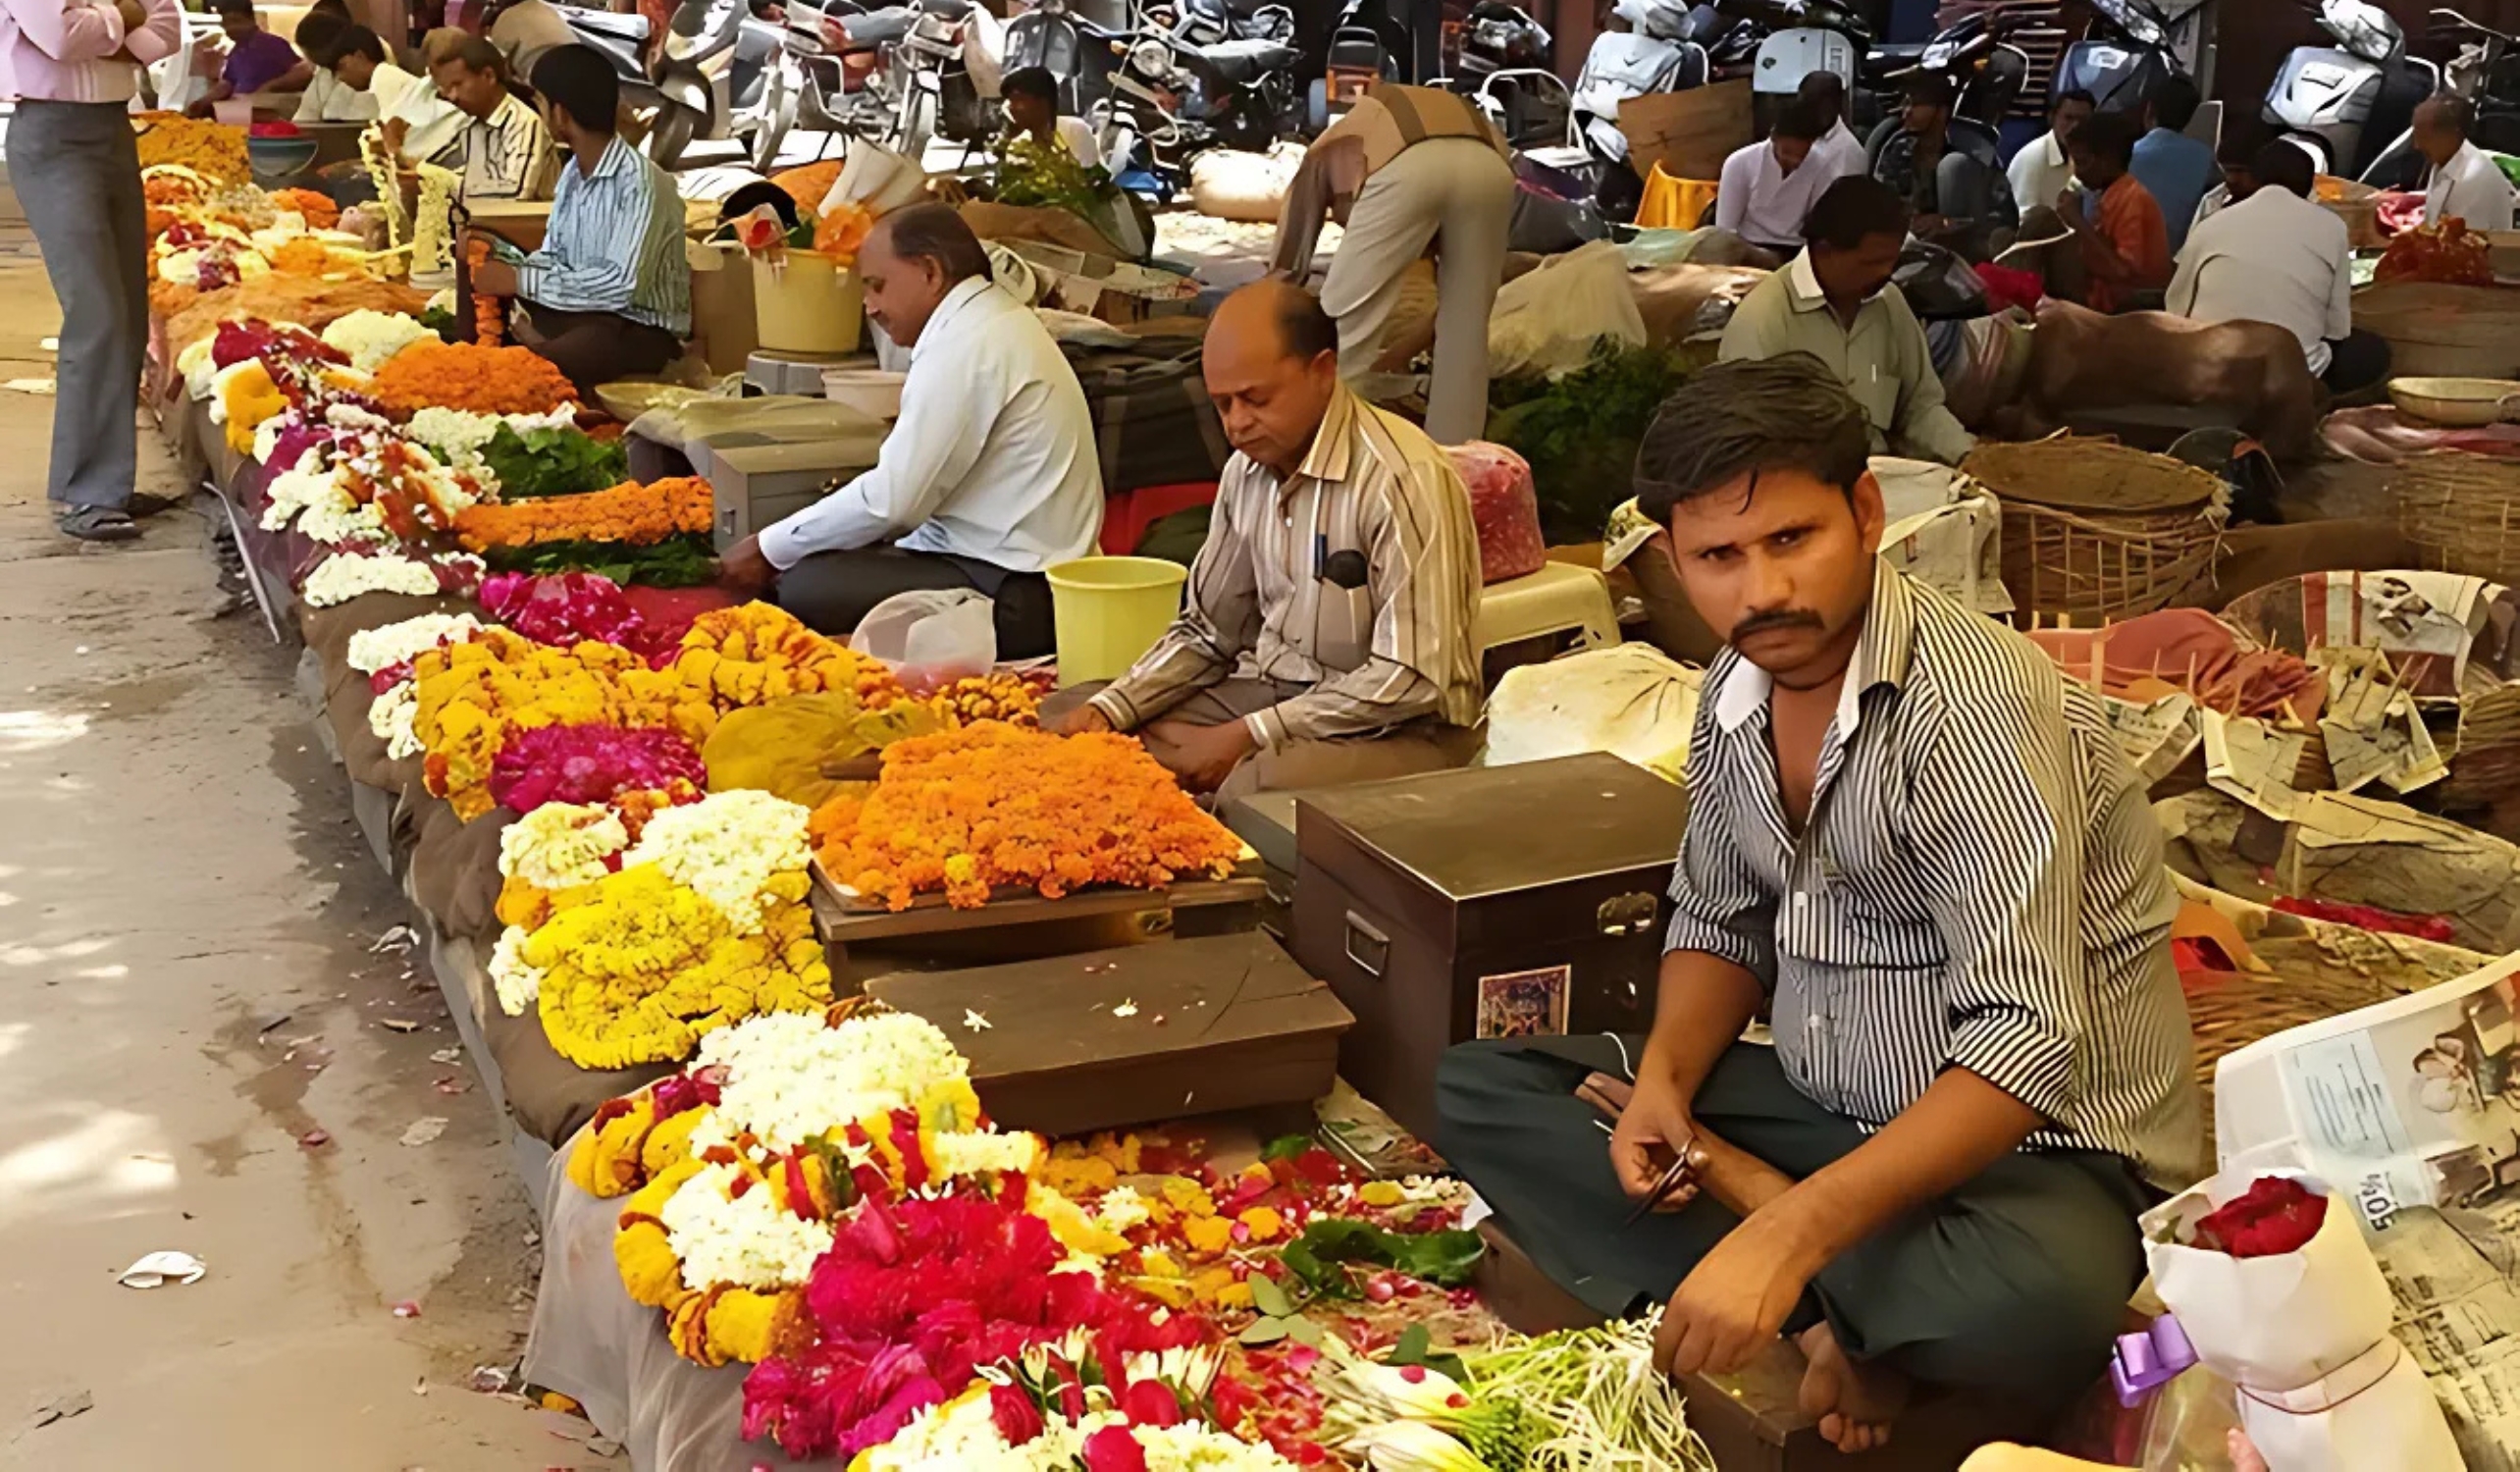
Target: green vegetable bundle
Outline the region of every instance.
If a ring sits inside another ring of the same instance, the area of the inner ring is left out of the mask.
[[[512,425],[502,424],[482,450],[483,459],[499,480],[502,501],[600,492],[629,479],[625,449],[618,441],[600,441],[572,427],[535,429],[519,434]]]
[[[575,571],[598,574],[625,587],[635,584],[663,588],[690,587],[709,582],[715,574],[713,552],[706,535],[681,535],[641,547],[616,542],[551,541],[521,548],[494,549],[485,555],[493,570],[550,574]]]
[[[1630,497],[1637,446],[1662,401],[1685,380],[1692,366],[1679,352],[1603,343],[1584,367],[1557,380],[1527,379],[1498,382],[1491,391],[1492,411],[1486,438],[1518,451],[1532,467],[1544,532],[1551,546],[1599,541],[1612,509]]]

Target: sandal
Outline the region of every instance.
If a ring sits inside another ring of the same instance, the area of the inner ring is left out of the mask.
[[[128,513],[118,508],[88,505],[71,508],[58,519],[57,526],[63,534],[81,541],[100,543],[127,542],[140,537],[140,530]]]

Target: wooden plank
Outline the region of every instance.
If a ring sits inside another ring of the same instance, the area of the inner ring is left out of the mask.
[[[1674,92],[1625,98],[1618,107],[1617,125],[1630,143],[1632,165],[1641,178],[1647,176],[1658,161],[1666,174],[1683,180],[1715,181],[1720,175],[1722,162],[1730,153],[1754,140],[1752,83],[1744,79]]]
[[[1118,887],[1081,890],[1052,901],[1024,891],[975,909],[954,910],[938,895],[921,895],[906,911],[866,910],[842,894],[816,860],[813,867],[812,907],[827,944],[840,945],[917,935],[1034,923],[1147,911],[1256,902],[1265,896],[1265,883],[1257,874],[1177,883],[1161,891]]]
[[[1006,1127],[1066,1135],[1219,1111],[1305,1103],[1331,1090],[1338,1038],[1353,1022],[1345,1007],[1264,935],[1249,932],[955,972],[879,977],[866,983],[868,994],[898,1010],[919,1014],[946,1030],[971,1062],[974,1085],[993,1118]],[[973,1013],[986,1021],[985,1028],[969,1025]]]

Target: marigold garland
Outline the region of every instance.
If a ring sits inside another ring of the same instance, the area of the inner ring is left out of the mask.
[[[540,498],[507,504],[478,504],[468,508],[455,524],[458,538],[467,550],[479,552],[567,541],[582,541],[646,546],[676,536],[708,533],[713,517],[713,493],[706,481],[694,478],[673,478],[643,485],[632,481],[585,495]]]
[[[958,731],[901,741],[887,749],[880,779],[869,794],[842,794],[814,813],[812,830],[822,867],[836,881],[901,911],[920,893],[942,892],[956,908],[977,908],[1000,885],[1028,887],[1051,899],[1094,882],[1158,889],[1186,872],[1230,873],[1242,849],[1238,840],[1194,803],[1133,738],[1109,734],[1064,737],[984,721]]]
[[[772,879],[758,934],[737,934],[724,913],[653,864],[615,872],[581,891],[554,895],[555,914],[518,947],[521,962],[540,973],[539,1005],[545,1031],[556,1052],[582,1068],[608,1069],[685,1058],[702,1034],[760,1013],[817,1009],[831,1002],[828,969],[804,903],[808,883],[801,872]]]
[[[524,347],[486,347],[475,344],[421,342],[394,356],[377,371],[369,391],[389,412],[405,419],[421,408],[437,406],[490,414],[544,414],[578,397],[573,385],[548,360]]]

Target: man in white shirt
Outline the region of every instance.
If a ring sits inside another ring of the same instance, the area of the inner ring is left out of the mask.
[[[2425,188],[2424,223],[2429,227],[2450,218],[2461,219],[2470,231],[2510,230],[2514,222],[2513,188],[2493,158],[2469,139],[2475,120],[2473,105],[2463,99],[2444,95],[2426,100],[2414,113],[2411,141],[2432,165]]]
[[[335,31],[321,47],[309,45],[308,55],[316,64],[315,78],[302,97],[294,121],[303,123],[375,122],[405,99],[409,89],[426,84],[393,63],[381,37],[363,26],[351,25]]]
[[[1103,490],[1090,411],[1075,373],[1036,315],[991,283],[986,253],[967,224],[948,206],[921,203],[882,216],[858,256],[868,317],[912,356],[900,413],[874,466],[815,503],[729,549],[721,562],[721,581],[739,594],[756,597],[775,583],[775,602],[817,631],[846,635],[883,599],[904,591],[974,588],[994,599],[999,657],[1019,659],[1049,653],[1055,645],[1045,569],[1093,552],[1102,526]]]
[[[2251,163],[2246,178],[2254,186],[2242,197],[2197,223],[2180,253],[2166,303],[2170,311],[2204,322],[2254,321],[2284,327],[2300,341],[2308,367],[2335,393],[2348,393],[2378,381],[2389,369],[2387,341],[2352,328],[2349,234],[2340,218],[2309,198],[2315,181],[2309,159],[2300,149],[2281,140],[2268,144]]]
[[[1784,258],[1799,251],[1805,221],[1819,193],[1834,181],[1824,160],[1814,159],[1816,140],[1828,131],[1832,121],[1811,102],[1798,96],[1779,116],[1769,138],[1735,150],[1721,165],[1713,224]]]
[[[2074,184],[2068,143],[2074,131],[2097,110],[2095,100],[2089,91],[2076,87],[2059,94],[2051,104],[2048,132],[2021,148],[2008,166],[2008,179],[2014,198],[2024,206],[2050,203]]]
[[[1817,166],[1815,192],[1837,179],[1868,173],[1865,147],[1845,122],[1846,86],[1844,79],[1829,71],[1808,73],[1798,87],[1797,98],[1816,108],[1820,116],[1830,121],[1829,129],[1813,143],[1809,164]]]

